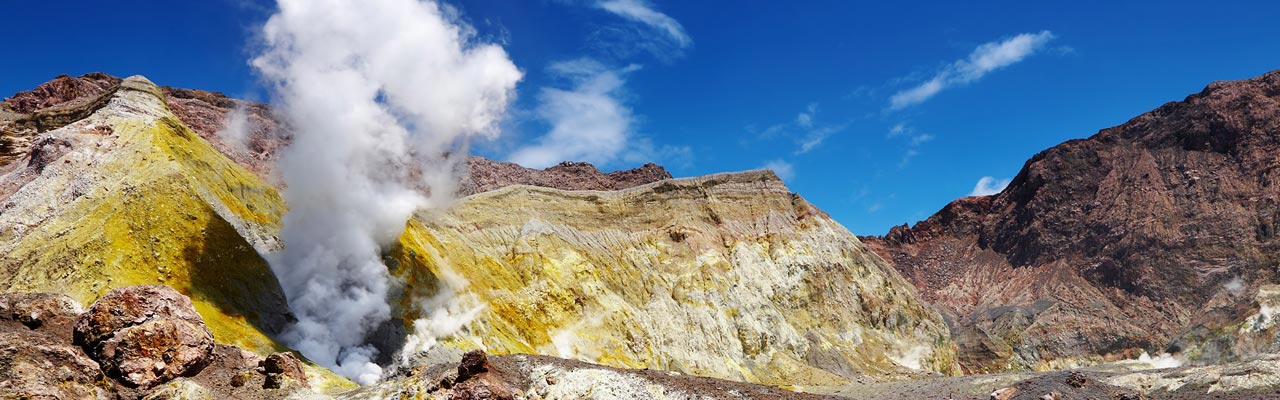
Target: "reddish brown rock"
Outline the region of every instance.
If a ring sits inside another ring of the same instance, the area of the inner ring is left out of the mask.
[[[4,106],[17,113],[29,114],[38,111],[84,98],[95,97],[107,92],[120,83],[122,79],[103,73],[91,73],[78,77],[71,77],[67,75],[61,75],[48,82],[42,84],[31,90],[17,93],[3,101]]]
[[[131,387],[148,387],[181,376],[198,372],[206,363],[213,349],[213,336],[188,298],[165,286],[150,285],[119,288],[109,292],[93,304],[75,323],[74,341],[101,363],[108,374],[121,380]]]
[[[60,76],[29,91],[20,92],[0,102],[0,171],[7,165],[24,157],[31,149],[33,140],[40,133],[61,127],[87,116],[103,105],[119,85],[121,79],[100,73],[92,73],[79,77]]]
[[[5,293],[0,295],[0,318],[15,321],[32,330],[41,330],[49,332],[60,339],[70,342],[71,338],[72,327],[76,318],[82,311],[81,305],[73,299],[62,294],[42,293]]]
[[[461,382],[466,380],[473,376],[486,372],[488,368],[487,356],[483,351],[475,350],[464,354],[460,363],[457,369],[457,376],[456,381]]]
[[[1280,249],[1280,102],[1280,70],[1249,80],[1213,83],[1201,92],[1164,106],[1086,139],[1068,141],[1032,157],[1004,192],[992,196],[960,198],[913,227],[895,227],[886,236],[863,238],[869,247],[891,262],[917,287],[924,298],[949,314],[964,367],[971,372],[1018,367],[1050,367],[1052,360],[1095,360],[1134,357],[1141,352],[1176,351],[1195,344],[1168,346],[1176,337],[1197,329],[1198,320],[1216,324],[1210,331],[1242,319],[1257,284],[1276,281]],[[1228,346],[1216,354],[1238,358]]]
[[[0,398],[33,399],[113,399],[110,382],[104,376],[96,362],[88,357],[78,348],[51,335],[24,329],[7,329],[0,324]]]
[[[306,377],[302,362],[292,353],[277,353],[269,356],[261,362],[261,367],[266,376],[265,388],[279,388],[283,387],[291,380],[305,387],[310,387]]]
[[[107,373],[120,379],[132,387],[148,387],[182,376],[197,372],[206,365],[214,344],[212,336],[206,327],[175,319],[151,320],[140,325],[124,328],[102,343],[98,359]]]
[[[75,340],[77,344],[89,347],[93,347],[115,335],[122,329],[151,321],[171,319],[185,321],[198,326],[205,326],[202,317],[198,314],[189,298],[166,286],[158,285],[143,285],[113,289],[93,303],[84,314],[80,315],[75,326]]]
[[[565,162],[543,170],[526,168],[514,163],[494,161],[479,157],[469,157],[468,162],[469,172],[463,180],[461,195],[469,195],[489,191],[512,185],[526,185],[546,187],[568,190],[619,190],[667,179],[672,177],[663,167],[650,163],[635,169],[603,173],[590,164],[581,162]]]

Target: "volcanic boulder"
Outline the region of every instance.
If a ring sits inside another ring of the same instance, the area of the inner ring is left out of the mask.
[[[214,346],[212,334],[188,298],[168,287],[151,285],[120,288],[113,290],[94,303],[76,322],[74,334],[75,343],[100,362],[108,374],[133,387],[149,387],[178,377],[198,373],[207,363]]]

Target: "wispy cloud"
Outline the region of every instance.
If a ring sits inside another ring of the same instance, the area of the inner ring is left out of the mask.
[[[767,162],[762,168],[771,169],[780,179],[786,182],[790,182],[794,177],[795,173],[793,165],[781,159],[777,159]]]
[[[912,126],[906,122],[899,122],[891,127],[886,136],[887,139],[892,139],[902,137],[907,141],[907,148],[899,164],[899,168],[904,168],[916,157],[920,155],[919,149],[922,144],[934,140],[935,136],[925,133],[920,133]]]
[[[680,22],[665,13],[658,11],[654,5],[646,0],[589,0],[587,1],[567,1],[567,3],[589,4],[596,9],[602,10],[632,23],[630,24],[615,24],[603,26],[591,35],[589,41],[600,50],[604,51],[620,58],[627,58],[638,52],[648,52],[660,61],[670,62],[682,56],[686,50],[693,46],[694,42]]]
[[[678,21],[662,12],[656,11],[650,3],[644,0],[608,0],[597,3],[597,7],[629,20],[641,23],[661,32],[676,42],[682,49],[694,44],[692,40]]]
[[[819,107],[818,103],[810,103],[803,111],[799,112],[793,120],[789,122],[772,125],[757,133],[759,139],[772,139],[783,136],[792,137],[797,146],[794,154],[799,155],[812,151],[824,143],[826,139],[848,128],[848,123],[834,125],[821,123],[818,119]],[[749,132],[756,132],[755,128],[749,127]]]
[[[1007,187],[1011,183],[1011,179],[1003,179],[997,180],[996,178],[989,176],[984,176],[978,180],[969,196],[986,196],[999,193]]]
[[[508,158],[512,161],[528,167],[544,168],[566,160],[584,161],[600,164],[612,162],[627,149],[632,134],[633,116],[632,110],[621,99],[627,75],[639,69],[636,64],[616,70],[590,58],[554,63],[549,69],[552,74],[571,83],[571,89],[543,88],[540,94],[537,115],[551,126],[550,131],[530,145],[515,150]]]
[[[895,93],[890,99],[890,110],[897,110],[924,102],[946,88],[966,85],[976,81],[991,72],[1016,63],[1041,50],[1055,36],[1049,31],[1045,30],[1038,33],[1022,33],[1006,40],[985,43],[979,46],[964,59],[958,60],[948,65],[928,80],[913,87]]]

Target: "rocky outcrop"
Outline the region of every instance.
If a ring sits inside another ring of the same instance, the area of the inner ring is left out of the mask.
[[[214,344],[210,332],[188,298],[165,286],[149,285],[114,289],[85,310],[70,297],[46,293],[0,293],[0,398],[101,399],[188,399],[196,398],[277,399],[293,396],[321,396],[326,392],[345,390],[350,386],[333,387],[329,382],[330,376],[303,362],[291,353],[277,353],[264,357],[236,347]],[[312,391],[313,381],[323,392]]]
[[[906,376],[920,371],[953,372],[954,354],[943,320],[917,300],[909,284],[835,221],[789,190],[771,171],[753,171],[662,181],[619,191],[568,191],[532,186],[510,186],[464,198],[445,213],[424,213],[414,218],[392,254],[394,273],[407,283],[399,308],[410,332],[410,348],[439,341],[462,348],[481,347],[498,354],[528,353],[552,355],[623,368],[648,368],[772,385],[830,385],[871,376],[875,379]],[[460,325],[456,332],[440,332],[439,326]]]
[[[1033,156],[1007,188],[997,195],[958,199],[916,226],[895,228],[883,237],[863,238],[868,245],[890,262],[919,289],[923,297],[948,313],[965,368],[972,372],[1025,368],[1053,368],[1136,356],[1140,351],[1181,353],[1193,360],[1231,360],[1247,354],[1198,341],[1220,331],[1233,331],[1251,312],[1252,295],[1260,284],[1277,281],[1280,217],[1280,74],[1278,70],[1250,80],[1211,83],[1204,91],[1166,105],[1086,139],[1069,141]]]
[[[177,377],[196,373],[207,364],[213,348],[213,337],[188,298],[165,286],[152,285],[122,288],[111,291],[94,303],[77,321],[75,327],[75,342],[100,361],[108,373],[133,387],[150,387]]]
[[[503,187],[515,185],[527,185],[569,190],[620,190],[672,178],[663,167],[650,163],[634,169],[602,173],[593,165],[583,162],[563,162],[555,166],[541,170],[526,168],[514,163],[495,161],[473,156],[468,159],[468,173],[464,175],[460,192],[465,196],[499,189]]]
[[[105,104],[106,100],[119,84],[121,79],[100,73],[92,73],[80,77],[60,76],[29,91],[20,92],[0,102],[0,169],[26,155],[32,148],[32,140],[40,133],[55,129],[85,117]]]
[[[0,293],[0,398],[39,399],[108,399],[112,386],[96,362],[71,343],[71,326],[83,307],[67,296],[45,293]]]

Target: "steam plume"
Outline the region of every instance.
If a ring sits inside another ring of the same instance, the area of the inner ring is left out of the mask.
[[[366,343],[366,335],[389,318],[389,275],[381,260],[383,249],[397,238],[415,209],[439,206],[453,196],[454,186],[453,166],[468,137],[496,135],[496,124],[514,95],[515,83],[523,76],[499,45],[476,43],[474,30],[458,20],[457,11],[432,1],[402,0],[278,0],[279,10],[263,26],[264,49],[251,63],[273,87],[276,103],[295,131],[293,141],[283,153],[280,165],[289,212],[284,218],[281,239],[285,248],[269,258],[298,321],[281,338],[311,359],[361,383],[372,383],[382,371],[372,360],[377,351]]]

